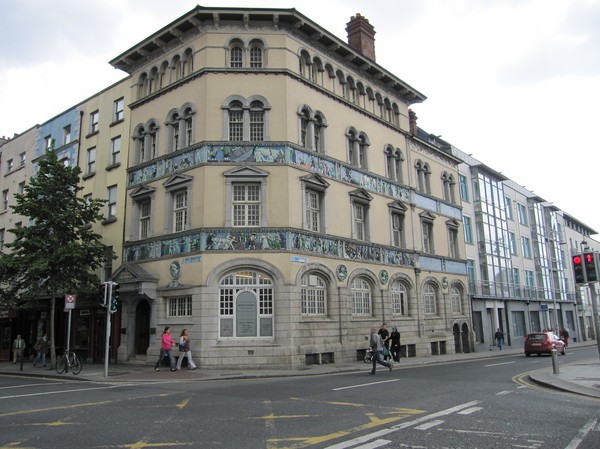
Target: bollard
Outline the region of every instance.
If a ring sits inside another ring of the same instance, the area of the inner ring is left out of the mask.
[[[557,356],[557,352],[556,348],[553,348],[551,351],[552,362],[553,372],[555,374],[559,374],[559,368]]]

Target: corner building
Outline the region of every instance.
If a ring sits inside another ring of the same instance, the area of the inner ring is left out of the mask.
[[[119,359],[151,364],[157,359],[162,329],[169,325],[175,337],[186,327],[191,333],[195,358],[201,366],[293,367],[361,358],[367,346],[369,329],[384,322],[401,330],[403,357],[472,351],[473,343],[461,211],[456,187],[459,159],[417,127],[410,105],[425,100],[425,96],[375,63],[375,30],[363,16],[353,16],[347,26],[349,45],[293,9],[263,9],[207,8],[199,6],[112,60],[111,65],[128,73],[130,126],[123,261],[112,276],[121,287]]]

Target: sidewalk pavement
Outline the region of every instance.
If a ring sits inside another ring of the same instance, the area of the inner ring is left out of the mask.
[[[362,361],[346,361],[342,362],[308,366],[296,369],[246,369],[242,366],[232,369],[221,368],[217,369],[199,367],[195,370],[184,369],[172,373],[167,366],[156,372],[151,365],[130,363],[110,364],[106,373],[104,364],[94,364],[84,365],[82,371],[78,376],[70,373],[60,375],[54,370],[39,366],[35,367],[29,362],[13,364],[9,362],[0,362],[0,374],[31,376],[50,378],[115,383],[193,381],[206,381],[299,376],[309,376],[355,372],[370,372],[370,366]],[[533,382],[549,387],[600,399],[600,359],[597,357],[574,363],[569,363],[569,351],[583,347],[596,345],[595,341],[570,343],[566,356],[557,356],[559,373],[554,373],[551,357],[545,356],[549,366],[527,373]],[[496,349],[471,353],[405,358],[394,365],[395,370],[399,370],[431,364],[450,363],[463,360],[472,360],[500,358],[524,353],[522,347],[506,347],[501,351]]]

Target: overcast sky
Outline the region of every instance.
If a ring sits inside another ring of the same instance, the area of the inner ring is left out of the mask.
[[[232,6],[294,8],[346,42],[346,24],[353,14],[362,13],[376,29],[376,57],[379,64],[428,97],[424,103],[413,106],[420,127],[444,139],[600,232],[600,207],[598,195],[599,141],[588,136],[600,127],[600,0],[374,0],[232,1],[210,0],[201,6]],[[0,27],[0,136],[11,137],[49,119],[122,78],[126,75],[111,67],[108,62],[143,39],[195,7],[197,2],[180,0],[0,0],[2,23]]]

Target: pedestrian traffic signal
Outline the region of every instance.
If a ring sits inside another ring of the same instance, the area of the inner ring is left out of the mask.
[[[588,282],[594,282],[598,281],[598,274],[596,260],[596,253],[584,253],[583,258],[586,280]]]
[[[119,284],[112,282],[111,285],[111,297],[110,312],[113,313],[117,311],[118,300],[119,294]]]
[[[99,285],[99,291],[101,304],[105,307],[106,307],[108,300],[108,291],[106,282]]]
[[[583,257],[580,253],[572,256],[573,266],[574,270],[575,284],[586,284],[583,262]]]

